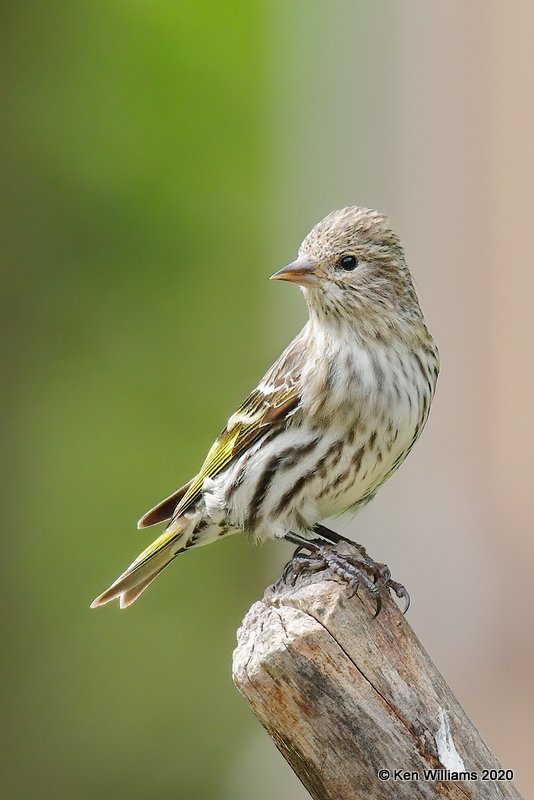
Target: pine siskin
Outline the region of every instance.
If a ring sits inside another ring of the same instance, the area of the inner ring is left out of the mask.
[[[356,583],[393,588],[401,597],[404,588],[390,580],[388,569],[369,560],[362,547],[356,560],[337,555],[328,543],[309,539],[313,533],[337,543],[341,537],[320,524],[322,520],[365,505],[405,459],[426,423],[439,369],[438,351],[425,325],[401,244],[381,212],[351,206],[332,213],[316,225],[303,241],[296,260],[271,277],[300,284],[310,313],[308,322],[233,416],[213,445],[196,477],[147,513],[138,522],[140,529],[170,519],[165,531],[130,564],[129,568],[92,603],[92,608],[118,598],[122,608],[131,604],[177,554],[237,532],[246,532],[257,542],[269,537],[285,538],[312,551],[310,556]]]

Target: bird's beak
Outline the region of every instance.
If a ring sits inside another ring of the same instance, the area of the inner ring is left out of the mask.
[[[302,256],[273,274],[270,279],[273,280],[281,280],[293,282],[305,287],[314,287],[319,285],[319,280],[315,272],[315,267],[307,257]]]

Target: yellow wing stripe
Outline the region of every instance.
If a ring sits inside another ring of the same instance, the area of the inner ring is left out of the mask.
[[[297,385],[293,385],[267,397],[255,391],[229,420],[228,425],[212,446],[199,472],[192,481],[188,490],[175,510],[173,517],[177,517],[187,509],[200,495],[205,477],[213,478],[218,474],[245,449],[253,444],[271,425],[287,415],[292,409],[287,406],[288,401],[294,400],[296,405],[298,401]]]
[[[241,430],[241,426],[238,426],[232,433],[231,437],[225,441],[217,440],[211,448],[205,461],[196,477],[193,480],[190,487],[175,510],[174,516],[177,516],[185,510],[198,495],[201,490],[205,477],[213,477],[219,473],[231,460],[235,445]]]
[[[175,537],[164,531],[160,536],[151,543],[146,549],[141,552],[128,568],[127,572],[131,573],[135,571],[145,564],[152,556],[171,542]]]
[[[242,427],[240,425],[233,435],[223,443],[220,439],[216,441],[210,450],[206,459],[198,475],[194,478],[188,491],[184,496],[173,516],[177,516],[194,501],[201,491],[205,477],[218,474],[231,459],[234,447]],[[142,552],[129,567],[129,573],[137,570],[162,548],[166,546],[176,537],[164,531],[161,535]]]

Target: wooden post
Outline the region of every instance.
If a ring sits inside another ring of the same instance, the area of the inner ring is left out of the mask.
[[[404,800],[448,798],[456,800],[521,800],[520,795],[476,730],[392,599],[385,600],[381,613],[376,618],[374,602],[362,588],[356,597],[329,572],[295,575],[290,569],[283,579],[266,591],[264,598],[252,606],[240,627],[233,663],[233,681],[314,800]],[[350,546],[343,543],[336,548],[345,553]],[[453,773],[471,773],[463,778]]]

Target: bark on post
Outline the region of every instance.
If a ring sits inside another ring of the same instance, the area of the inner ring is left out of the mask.
[[[509,780],[482,780],[483,771],[502,768],[454,696],[393,600],[385,601],[379,617],[374,617],[374,606],[365,591],[351,598],[348,588],[329,573],[305,574],[295,578],[290,571],[288,577],[266,591],[264,598],[251,607],[240,628],[233,663],[233,681],[314,800],[403,800],[449,798],[456,800],[520,800],[520,795]],[[444,772],[434,780],[425,778],[425,770],[477,773],[477,780],[454,779]],[[342,553],[349,546],[342,544],[337,547]]]

